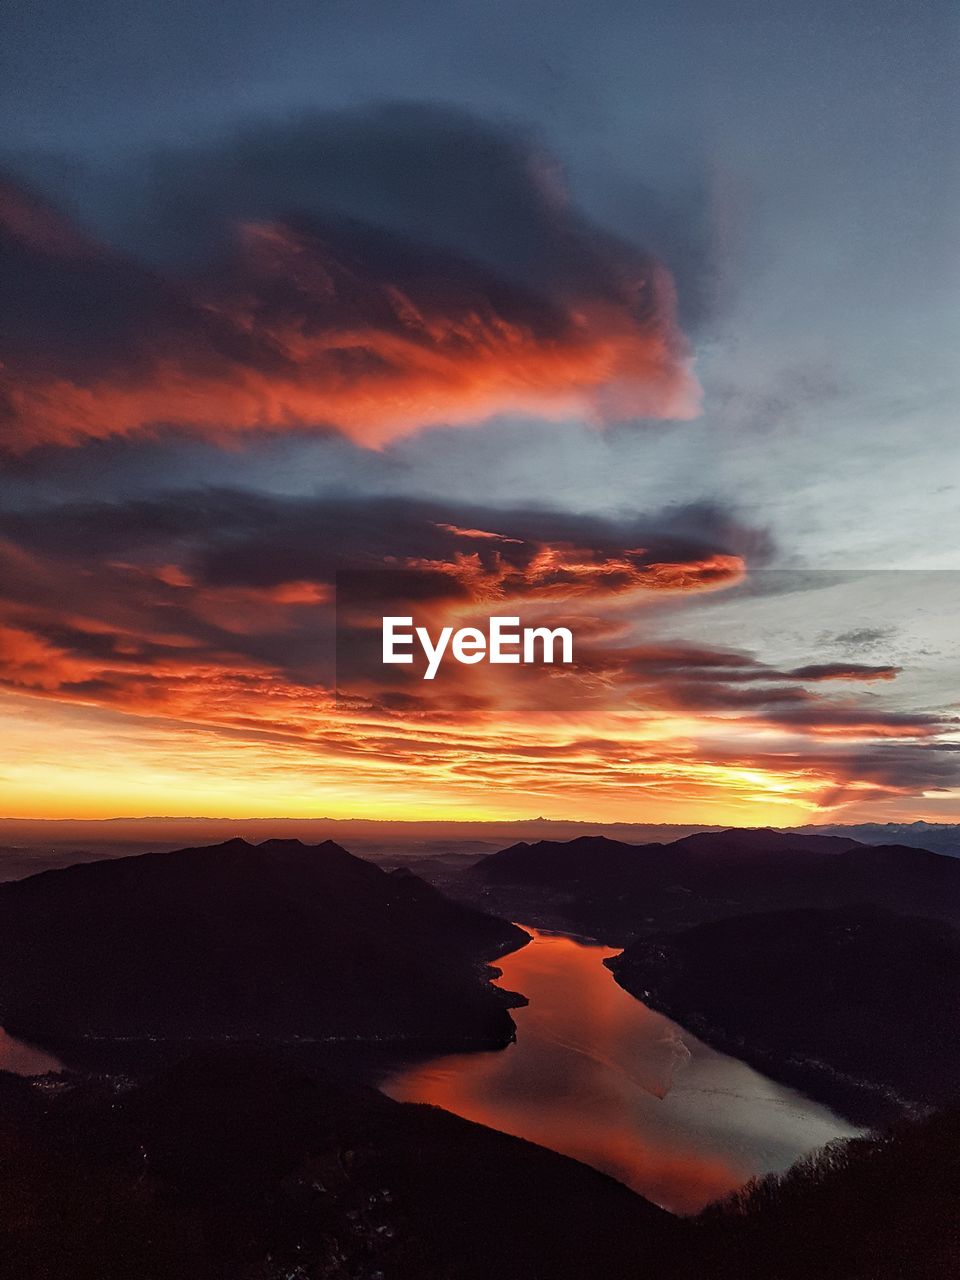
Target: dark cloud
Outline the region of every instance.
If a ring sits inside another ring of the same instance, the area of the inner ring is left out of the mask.
[[[456,602],[574,602],[587,609],[628,595],[710,589],[738,580],[746,557],[763,555],[763,539],[715,508],[690,508],[618,521],[560,512],[448,506],[419,500],[351,497],[280,498],[240,491],[201,490],[121,503],[66,504],[0,513],[0,674],[12,687],[71,689],[74,696],[97,698],[135,686],[137,701],[161,696],[200,670],[229,674],[234,686],[266,673],[307,686],[330,686],[334,653],[334,603],[340,601],[341,640],[350,626],[357,653],[373,652],[363,610],[384,613],[389,600],[420,609]]]
[[[693,680],[713,681],[718,678],[729,684],[753,682],[793,681],[812,683],[833,680],[865,682],[894,679],[902,669],[896,666],[849,663],[826,663],[810,664],[786,670],[779,670],[759,661],[748,653],[707,649],[690,646],[644,646],[624,654],[623,659],[632,671]]]
[[[206,669],[228,678],[234,697],[268,679],[328,688],[332,679],[334,603],[340,601],[339,640],[351,677],[386,714],[438,714],[437,706],[403,687],[409,672],[383,671],[379,659],[378,618],[388,611],[433,616],[455,606],[502,612],[506,605],[548,612],[554,626],[569,617],[578,636],[576,681],[549,695],[568,709],[611,689],[626,705],[744,722],[792,733],[853,738],[935,739],[950,722],[948,717],[818,692],[825,683],[893,681],[897,666],[819,662],[779,669],[747,652],[690,644],[621,645],[612,608],[617,600],[736,585],[747,561],[763,563],[765,540],[717,508],[695,507],[617,520],[557,511],[462,507],[414,499],[354,497],[282,498],[232,490],[197,490],[120,503],[70,504],[0,514],[0,546],[6,681],[16,687],[71,689],[71,696],[108,700],[134,688],[138,703],[163,702],[169,691]],[[470,701],[475,695],[452,687],[443,694]]]
[[[339,605],[338,639],[348,683],[340,689],[388,718],[447,719],[452,708],[496,711],[496,690],[480,694],[449,679],[440,691],[408,688],[410,672],[383,669],[379,657],[379,618],[387,611],[442,618],[446,609],[537,610],[537,619],[571,623],[578,638],[574,678],[558,685],[555,672],[533,674],[522,697],[569,712],[602,696],[649,713],[690,715],[802,735],[852,739],[935,739],[953,722],[943,716],[818,692],[823,683],[892,681],[898,667],[825,662],[778,669],[749,652],[667,642],[622,646],[615,602],[736,585],[747,561],[763,563],[765,540],[717,508],[695,507],[617,520],[555,511],[451,506],[423,500],[350,497],[282,498],[231,490],[197,490],[120,503],[70,504],[0,514],[0,574],[4,596],[0,623],[0,670],[8,687],[48,690],[80,700],[159,708],[218,683],[241,715],[244,699],[285,698],[332,686],[334,657],[334,606]]]
[[[763,563],[767,541],[718,508],[695,507],[614,519],[552,511],[362,497],[279,498],[237,490],[199,489],[113,503],[61,504],[0,512],[0,687],[48,699],[117,711],[190,735],[200,726],[230,742],[417,769],[538,789],[563,778],[608,787],[635,785],[638,774],[743,770],[823,783],[830,803],[842,803],[849,785],[856,795],[903,795],[956,782],[957,754],[938,750],[955,721],[896,699],[896,667],[851,663],[769,664],[750,651],[725,649],[710,640],[708,612],[702,643],[654,640],[674,614],[650,607],[662,599],[707,599],[712,588],[736,591],[746,562]],[[555,626],[570,622],[577,640],[573,668],[497,668],[496,679],[456,665],[428,684],[411,668],[383,668],[378,623],[388,599],[429,624],[514,612]],[[648,643],[626,642],[646,632]]]
[[[790,677],[807,681],[819,681],[840,680],[869,682],[879,680],[893,680],[902,668],[894,666],[836,662],[810,664],[796,668],[789,672]]]
[[[692,417],[698,406],[668,274],[652,257],[592,226],[569,205],[548,162],[523,139],[445,109],[398,107],[368,113],[328,116],[241,135],[212,151],[178,151],[155,159],[138,209],[129,210],[120,244],[96,240],[10,181],[0,186],[0,248],[3,254],[0,444],[12,453],[177,426],[218,440],[253,431],[334,430],[373,448],[427,424],[478,421],[504,409],[609,420]]]
[[[581,669],[613,682],[635,705],[705,716],[739,718],[742,722],[806,734],[834,735],[855,738],[935,738],[958,722],[948,714],[892,708],[875,700],[825,696],[817,687],[827,682],[845,681],[857,684],[895,680],[901,668],[852,664],[813,664],[781,670],[746,652],[668,643],[623,647],[613,643],[588,643],[579,647],[578,658]]]
[[[570,205],[556,164],[531,136],[447,106],[395,102],[362,110],[316,114],[278,124],[250,126],[207,148],[173,149],[151,155],[140,182],[128,177],[127,225],[119,234],[127,251],[162,263],[203,262],[222,245],[224,228],[238,223],[283,220],[292,216],[370,222],[403,239],[432,246],[483,265],[537,291],[581,296],[586,288],[614,302],[622,295],[624,265],[642,265],[644,257],[590,224]]]
[[[732,582],[745,560],[762,561],[769,549],[765,535],[742,525],[722,508],[696,505],[618,519],[536,508],[516,509],[446,504],[412,498],[326,495],[314,498],[272,496],[243,490],[202,489],[125,502],[66,504],[0,513],[0,534],[26,549],[59,558],[116,557],[166,563],[171,560],[198,585],[268,587],[303,578],[331,584],[338,569],[426,569],[435,563],[454,568],[467,558],[510,590],[512,572],[525,576],[540,562],[544,549],[560,548],[585,571],[618,565],[652,573],[660,565],[703,567],[706,573],[712,561]],[[540,565],[544,582],[563,579],[563,565]]]

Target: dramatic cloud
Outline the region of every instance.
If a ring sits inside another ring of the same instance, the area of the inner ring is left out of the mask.
[[[808,681],[853,680],[868,682],[879,680],[893,680],[899,672],[899,668],[891,666],[837,662],[812,664],[794,669],[789,673],[791,677]]]
[[[316,812],[318,807],[384,817],[435,809],[735,821],[798,821],[822,806],[938,804],[960,784],[953,658],[923,626],[927,600],[874,589],[880,604],[864,613],[854,572],[833,575],[771,568],[771,542],[721,506],[668,504],[673,490],[657,468],[671,450],[697,449],[695,495],[717,483],[767,514],[778,495],[725,475],[733,421],[724,406],[686,447],[687,432],[651,432],[640,442],[519,421],[375,454],[379,446],[426,425],[475,423],[504,410],[605,421],[695,414],[698,398],[667,275],[649,255],[597,228],[571,207],[555,169],[533,140],[444,109],[396,106],[247,130],[219,144],[130,158],[125,174],[59,191],[69,218],[16,180],[0,188],[0,712],[5,742],[4,803],[10,811]],[[572,666],[446,666],[436,681],[380,661],[383,613],[413,614],[431,627],[482,625],[491,614],[521,615],[524,625],[569,625],[577,640]],[[636,241],[664,246],[690,277],[703,274],[683,210],[677,219],[636,218]],[[761,418],[823,386],[820,375],[770,389]],[[471,502],[382,495],[432,491],[476,494]],[[531,444],[557,441],[548,481]],[[643,513],[650,492],[665,509]]]
[[[339,577],[341,605],[366,606],[393,600],[441,609],[525,600],[531,605],[578,602],[589,607],[656,594],[707,590],[735,583],[742,577],[746,555],[763,555],[764,539],[713,508],[680,509],[665,515],[616,521],[553,511],[494,511],[479,507],[451,510],[422,500],[353,498],[283,499],[236,491],[214,490],[164,495],[151,500],[49,507],[0,513],[0,565],[4,586],[0,618],[35,628],[42,640],[120,667],[150,662],[196,664],[196,651],[244,653],[247,661],[270,664],[303,681],[329,678],[334,593]]]
[[[333,430],[374,449],[426,425],[473,422],[509,409],[554,417],[584,415],[596,421],[690,417],[697,412],[697,389],[675,320],[672,286],[666,271],[647,255],[593,228],[571,210],[541,159],[519,140],[448,113],[411,109],[391,114],[327,118],[269,135],[243,139],[213,154],[168,156],[156,165],[145,231],[132,213],[125,223],[127,249],[100,243],[9,182],[0,188],[0,250],[6,263],[0,315],[6,335],[0,350],[0,445],[13,454],[46,444],[65,445],[176,425],[218,439],[256,430]]]
[[[761,796],[768,806],[842,805],[854,799],[900,797],[957,785],[960,755],[947,749],[956,718],[898,699],[899,664],[846,662],[774,663],[710,639],[710,610],[704,611],[702,643],[670,639],[672,612],[742,589],[747,565],[764,562],[767,541],[719,509],[691,508],[616,520],[555,511],[462,507],[411,499],[281,498],[239,491],[198,490],[118,503],[70,504],[0,513],[0,689],[39,705],[121,718],[143,728],[151,753],[224,781],[255,775],[267,795],[275,778],[307,779],[320,771],[326,786],[426,796],[438,788],[461,804],[500,790],[538,805],[559,794],[593,806],[639,791],[650,808],[695,804],[729,817]],[[380,619],[387,607],[438,624],[480,622],[491,613],[519,612],[528,620],[569,623],[578,639],[573,667],[447,667],[434,683],[380,661]]]

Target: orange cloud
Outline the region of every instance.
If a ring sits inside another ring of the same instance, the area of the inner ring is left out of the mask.
[[[0,625],[0,669],[3,681],[11,687],[44,690],[57,689],[85,674],[85,664],[29,630]]]
[[[266,221],[236,227],[230,254],[199,273],[161,275],[102,247],[95,249],[37,202],[9,199],[0,205],[0,242],[17,267],[29,340],[7,339],[0,351],[0,443],[17,454],[42,444],[68,445],[176,424],[216,439],[251,431],[336,430],[357,443],[374,449],[428,425],[469,423],[508,411],[603,421],[642,417],[685,419],[698,413],[698,389],[675,321],[672,290],[664,269],[646,260],[617,291],[564,288],[540,294],[439,249],[415,250],[387,232]]]
[[[478,554],[457,554],[452,560],[388,557],[388,563],[400,569],[446,576],[464,589],[464,596],[475,602],[527,597],[534,601],[560,601],[651,592],[705,590],[733,585],[744,576],[744,561],[737,555],[716,553],[683,563],[649,562],[643,549],[618,555],[569,545],[541,544],[527,562],[521,565],[498,556],[486,561]]]
[[[300,813],[311,795],[324,807],[427,806],[437,802],[475,812],[573,812],[588,818],[644,813],[672,820],[694,811],[705,820],[799,821],[818,807],[920,795],[957,785],[959,755],[944,744],[956,721],[900,701],[893,666],[847,663],[776,668],[748,652],[670,641],[668,628],[678,590],[691,600],[742,580],[751,537],[724,518],[700,510],[617,523],[563,513],[441,509],[418,500],[279,499],[223,492],[0,514],[0,708],[28,694],[35,709],[3,720],[7,741],[22,741],[25,717],[82,726],[23,743],[13,776],[39,788],[40,774],[75,777],[87,750],[76,743],[110,723],[109,746],[90,747],[90,760],[109,758],[137,797],[155,778],[177,778],[186,812],[211,802],[189,799],[196,787],[241,811],[268,796]],[[571,627],[577,640],[571,667],[448,667],[428,685],[412,669],[381,666],[379,624],[385,595],[432,622],[474,623],[493,611]],[[360,585],[337,601],[340,642],[334,675],[334,580],[342,578],[346,544]],[[880,682],[871,689],[829,696],[836,680]]]

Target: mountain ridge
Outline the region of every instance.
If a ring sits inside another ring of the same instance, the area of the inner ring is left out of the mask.
[[[909,915],[928,916],[960,926],[960,860],[912,846],[862,844],[848,837],[758,829],[732,829],[691,834],[670,843],[630,844],[597,837],[561,842],[518,843],[481,859],[460,877],[466,899],[512,915],[538,904],[575,928],[618,946],[651,929],[684,927],[725,916],[783,908],[873,905]]]
[[[169,1041],[228,1038],[353,1040],[496,1045],[512,1039],[511,996],[490,985],[487,962],[524,943],[528,936],[508,922],[449,900],[418,877],[390,874],[330,841],[314,847],[294,841],[269,841],[256,846],[238,839],[214,845],[79,864],[0,885],[0,1011],[10,1031],[43,1045],[118,1040]]]

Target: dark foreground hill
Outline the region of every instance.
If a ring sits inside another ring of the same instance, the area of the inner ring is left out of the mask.
[[[572,927],[620,945],[650,930],[677,928],[746,912],[803,907],[827,908],[868,904],[906,914],[943,919],[960,926],[960,860],[905,846],[868,847],[846,837],[737,829],[695,834],[668,844],[629,845],[601,837],[585,837],[569,842],[521,843],[480,860],[463,879],[470,899],[515,915],[525,906],[550,911]]]
[[[953,1107],[916,1121],[900,1123],[890,1130],[834,1144],[804,1160],[785,1173],[760,1179],[719,1205],[709,1207],[694,1224],[697,1232],[689,1253],[700,1261],[700,1279],[719,1280],[947,1280],[960,1274],[960,1109]]]
[[[907,1108],[933,1106],[960,1094],[960,933],[942,922],[902,917],[886,912],[847,909],[761,913],[703,924],[688,930],[639,939],[607,962],[621,985],[649,1005],[679,1020],[702,1038],[836,1106],[856,1120],[877,1120]]]
[[[507,922],[450,901],[415,876],[384,871],[353,856],[332,842],[310,847],[295,841],[270,841],[256,847],[238,839],[221,845],[79,865],[0,886],[0,1021],[12,1031],[42,1044],[240,1038],[421,1043],[425,1047],[495,1046],[508,1042],[514,1032],[506,995],[490,985],[483,962],[523,944],[528,935]]]
[[[619,1184],[565,1157],[425,1106],[395,1103],[376,1093],[293,1068],[276,1058],[237,1049],[199,1054],[133,1090],[120,1093],[110,1084],[41,1090],[17,1078],[0,1075],[0,1252],[5,1274],[28,1280],[318,1280],[705,1280],[942,1280],[960,1273],[956,1205],[960,1190],[960,1117],[950,1112],[887,1134],[838,1145],[782,1176],[766,1179],[695,1219],[674,1220]]]
[[[395,1103],[379,1093],[293,1069],[276,1058],[235,1050],[200,1054],[125,1095],[106,1087],[81,1087],[76,1093],[43,1097],[19,1079],[0,1075],[0,1252],[7,1274],[26,1280],[341,1280],[528,1280],[533,1277],[581,1280],[587,1276],[657,1276],[679,1224],[611,1179],[567,1158],[423,1105]]]

